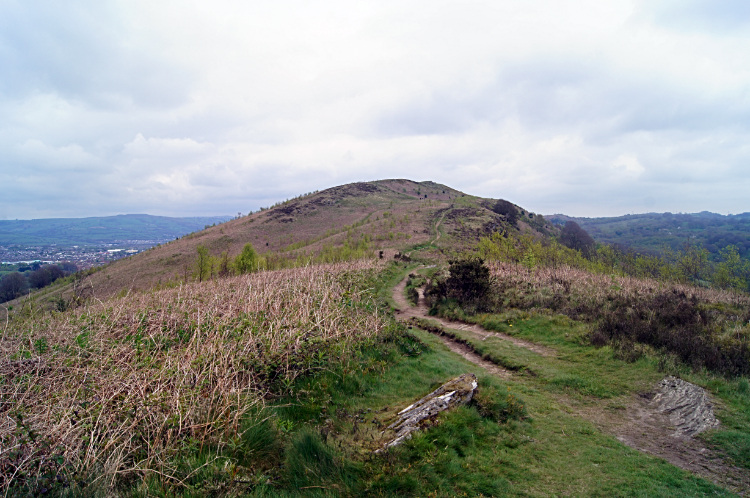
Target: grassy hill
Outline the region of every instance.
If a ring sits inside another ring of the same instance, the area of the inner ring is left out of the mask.
[[[0,246],[22,245],[22,246],[55,244],[59,246],[70,245],[93,245],[132,241],[164,241],[205,228],[205,226],[227,221],[230,216],[202,217],[167,217],[142,214],[128,214],[115,216],[80,218],[60,218],[25,220],[0,220]]]
[[[218,256],[225,251],[229,258],[236,257],[248,242],[261,254],[278,259],[294,260],[319,254],[327,249],[341,247],[345,244],[363,243],[373,256],[384,250],[384,256],[391,259],[396,252],[422,248],[426,253],[439,251],[425,246],[440,233],[441,255],[459,251],[474,243],[481,237],[507,226],[504,217],[492,211],[495,200],[473,196],[434,182],[417,182],[401,179],[393,179],[342,185],[290,200],[273,207],[180,238],[131,257],[119,260],[88,277],[85,284],[98,299],[109,297],[125,290],[144,290],[156,285],[192,280],[199,246],[205,246],[211,255]],[[506,228],[540,235],[554,232],[555,228],[539,216],[531,217],[519,206],[520,220],[515,228]]]
[[[5,415],[0,423],[0,489],[6,496],[102,497],[232,497],[571,496],[672,497],[743,496],[750,491],[750,297],[740,292],[701,288],[671,281],[615,275],[610,266],[602,271],[579,253],[544,238],[557,232],[544,218],[517,207],[519,218],[513,225],[493,210],[495,200],[471,196],[432,182],[387,180],[346,185],[294,199],[266,210],[170,242],[69,283],[92,291],[89,298],[64,311],[42,307],[63,285],[20,303],[0,322],[0,407]],[[475,373],[479,388],[471,403],[430,419],[408,442],[376,455],[399,412],[447,381],[463,373]],[[669,415],[654,408],[658,383],[669,374],[704,388],[721,425],[697,435],[681,433]],[[250,242],[277,268],[197,280],[193,271],[199,246],[216,255],[236,255]],[[320,263],[320,257],[353,244],[366,247],[354,261]],[[484,255],[484,263],[454,257]],[[392,258],[397,250],[412,258]]]
[[[565,496],[678,497],[736,496],[724,486],[744,493],[743,470],[729,465],[728,482],[715,485],[700,467],[723,447],[746,469],[750,399],[747,379],[727,379],[665,360],[657,351],[641,348],[634,359],[616,348],[591,345],[587,323],[551,313],[533,302],[500,313],[467,315],[462,318],[486,327],[482,336],[463,323],[395,322],[386,297],[411,272],[433,279],[446,268],[370,260],[242,275],[87,304],[69,312],[14,317],[0,341],[0,399],[11,415],[0,428],[0,435],[11,450],[0,455],[0,485],[13,496],[122,497],[165,497],[506,496],[529,497]],[[673,438],[670,428],[639,424],[644,399],[667,372],[704,386],[719,400],[722,429],[692,443],[684,471],[663,458],[679,458],[681,440]],[[456,375],[476,372],[481,390],[471,404],[440,416],[404,444],[381,455],[372,454],[382,443],[382,433],[400,410]],[[551,275],[548,282],[530,281],[534,275],[521,265],[491,268],[512,278],[498,279],[504,293],[546,294],[546,286],[564,287],[568,275]],[[458,345],[496,367],[488,371],[470,354],[454,354]],[[647,439],[670,446],[636,450]],[[587,285],[608,289],[612,282],[606,278]]]
[[[750,213],[734,215],[723,215],[705,212],[690,214],[652,213],[628,215],[617,217],[585,218],[557,214],[548,216],[549,221],[558,224],[563,224],[569,220],[575,221],[591,235],[597,242],[620,245],[641,252],[658,253],[665,247],[675,250],[681,249],[685,243],[700,244],[716,257],[720,250],[731,244],[737,246],[741,255],[745,258],[750,258]]]

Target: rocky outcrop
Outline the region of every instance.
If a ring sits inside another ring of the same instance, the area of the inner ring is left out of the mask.
[[[444,384],[436,390],[400,411],[397,416],[397,420],[388,426],[382,434],[387,436],[387,441],[376,453],[382,452],[401,443],[410,438],[411,434],[432,422],[439,413],[461,405],[467,404],[473,397],[477,388],[477,382],[475,374],[464,374]]]
[[[675,435],[681,435],[692,436],[719,425],[719,421],[715,417],[711,400],[705,390],[700,387],[681,379],[670,376],[662,380],[658,385],[651,403],[659,411],[668,415],[670,422],[675,429]]]

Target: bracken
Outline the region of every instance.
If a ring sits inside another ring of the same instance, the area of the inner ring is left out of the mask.
[[[0,445],[0,483],[5,490],[34,486],[32,480],[46,474],[66,486],[70,479],[93,479],[110,486],[123,476],[157,472],[169,480],[174,473],[168,462],[184,445],[220,447],[236,435],[243,415],[263,401],[264,396],[321,365],[321,358],[344,358],[356,347],[382,333],[388,320],[371,301],[365,285],[377,270],[377,262],[361,261],[247,275],[130,296],[69,311],[13,322],[0,341]]]

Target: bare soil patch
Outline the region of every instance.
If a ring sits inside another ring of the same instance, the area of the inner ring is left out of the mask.
[[[634,449],[662,458],[672,464],[743,496],[750,496],[750,476],[747,471],[727,463],[723,457],[708,447],[702,439],[694,437],[671,420],[670,414],[675,413],[665,409],[653,393],[643,393],[632,397],[627,407],[618,414],[599,408],[580,414],[598,424],[601,429],[614,435],[618,440]],[[690,403],[683,399],[683,404]]]

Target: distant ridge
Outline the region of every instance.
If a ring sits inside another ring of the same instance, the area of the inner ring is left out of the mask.
[[[154,216],[146,214],[125,214],[115,216],[76,218],[54,218],[23,220],[0,220],[0,246],[23,245],[95,245],[137,240],[146,243],[158,243],[173,239],[209,226],[231,220],[232,216],[192,217],[176,217]]]
[[[725,215],[705,211],[691,214],[676,213],[655,213],[631,214],[614,217],[602,217],[592,218],[567,216],[562,214],[548,215],[547,219],[553,223],[560,225],[568,221],[575,221],[598,242],[618,245],[640,252],[658,253],[666,247],[675,250],[682,248],[685,243],[698,244],[706,248],[712,255],[717,256],[720,250],[730,245],[736,246],[743,257],[750,258],[750,212],[733,215]]]

